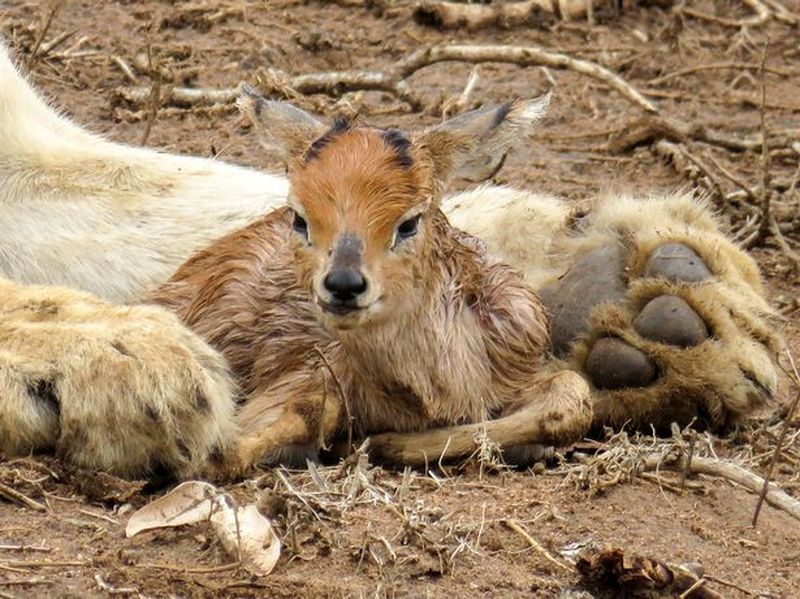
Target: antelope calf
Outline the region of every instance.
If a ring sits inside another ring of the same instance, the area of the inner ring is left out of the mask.
[[[482,431],[506,450],[529,444],[565,444],[586,432],[593,418],[587,384],[574,372],[540,375],[548,340],[546,315],[536,295],[513,269],[488,257],[481,241],[450,226],[438,203],[447,178],[462,165],[499,151],[519,129],[526,129],[544,113],[548,98],[479,110],[414,134],[363,127],[338,119],[329,128],[290,104],[269,101],[247,89],[239,102],[267,146],[279,150],[287,161],[290,189],[287,206],[223,238],[188,261],[151,299],[169,308],[226,357],[245,395],[238,417],[241,433],[236,458],[243,469],[263,460],[294,462],[315,453],[351,427],[355,436],[372,435],[372,453],[379,458],[408,463],[458,456],[474,450],[476,435]]]

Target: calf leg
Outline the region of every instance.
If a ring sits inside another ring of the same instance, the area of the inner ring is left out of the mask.
[[[586,433],[592,421],[592,408],[589,387],[576,372],[562,371],[549,375],[542,375],[530,389],[514,406],[509,406],[505,416],[484,422],[436,429],[415,433],[386,433],[373,436],[370,441],[370,456],[377,461],[418,466],[439,461],[463,458],[473,453],[480,437],[484,435],[503,450],[525,445],[536,444],[562,446],[577,441]]]
[[[257,393],[247,400],[238,415],[242,434],[236,446],[236,468],[242,472],[260,463],[294,466],[304,466],[306,459],[317,459],[319,449],[323,448],[341,426],[341,400],[332,394],[318,391],[325,388],[315,376],[294,375],[294,381],[282,381],[266,390]]]

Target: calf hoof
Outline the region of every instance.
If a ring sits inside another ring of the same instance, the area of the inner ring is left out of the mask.
[[[503,460],[507,465],[519,468],[526,468],[540,462],[544,463],[553,459],[555,455],[555,448],[551,446],[547,446],[540,444],[527,444],[523,445],[515,445],[502,449]]]

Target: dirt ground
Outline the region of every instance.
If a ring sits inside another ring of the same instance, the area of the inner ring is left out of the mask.
[[[0,498],[0,597],[102,597],[112,594],[154,597],[580,597],[621,596],[621,591],[602,592],[584,585],[569,560],[575,546],[611,546],[673,564],[699,562],[709,576],[703,587],[726,597],[800,597],[800,521],[765,505],[756,529],[750,524],[756,496],[718,477],[692,477],[684,487],[675,473],[632,476],[625,460],[648,449],[649,439],[616,439],[608,445],[620,456],[616,467],[602,467],[590,445],[541,471],[494,472],[486,462],[436,473],[397,474],[374,468],[321,467],[319,473],[271,471],[229,489],[239,502],[255,502],[273,518],[285,544],[282,557],[270,577],[253,578],[226,557],[207,525],[147,533],[130,540],[123,533],[128,514],[154,497],[146,488],[102,476],[68,471],[49,457],[0,462],[0,481],[46,507],[42,510]],[[698,17],[695,13],[740,19],[753,15],[744,3],[725,0],[689,0],[681,10],[638,5],[616,11],[597,2],[595,23],[541,19],[515,27],[444,31],[413,21],[414,3],[282,0],[206,2],[68,0],[50,20],[47,2],[0,2],[0,32],[31,70],[34,83],[77,121],[114,139],[268,168],[278,167],[257,145],[230,104],[186,106],[169,98],[170,86],[224,89],[244,80],[274,88],[323,114],[356,109],[371,123],[411,128],[440,119],[442,102],[460,95],[472,66],[453,62],[426,67],[410,77],[409,85],[422,98],[423,110],[412,111],[391,93],[375,91],[335,98],[325,95],[297,97],[271,69],[290,75],[357,69],[389,71],[394,63],[423,46],[444,43],[529,45],[593,61],[618,73],[655,103],[662,117],[745,140],[760,133],[762,111],[768,131],[773,212],[790,250],[787,254],[773,236],[755,241],[753,250],[763,268],[774,304],[785,314],[788,345],[799,358],[798,266],[788,254],[800,250],[800,190],[796,188],[800,142],[800,28],[787,17],[741,28]],[[535,140],[511,153],[495,180],[583,201],[608,190],[650,191],[688,185],[713,190],[714,184],[659,155],[652,140],[620,143],[646,113],[600,81],[572,71],[492,63],[481,65],[473,103],[536,95],[555,85],[552,109]],[[696,451],[734,459],[755,471],[765,472],[779,428],[780,414],[723,439],[700,436]],[[696,133],[684,146],[706,166],[714,159],[761,198],[764,178],[760,146],[742,150],[699,141]],[[800,417],[795,416],[775,477],[789,494],[800,498]],[[716,200],[733,234],[750,235],[746,196]],[[133,102],[123,90],[159,83],[159,110],[147,94]],[[711,168],[725,196],[743,187]],[[779,397],[785,403],[794,393],[786,381]],[[789,0],[784,8],[800,14],[800,0]],[[48,45],[65,33],[73,34],[56,46]],[[767,39],[764,72],[759,68]]]

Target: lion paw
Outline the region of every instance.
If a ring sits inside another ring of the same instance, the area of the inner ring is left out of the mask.
[[[156,472],[184,477],[196,474],[214,454],[226,453],[235,434],[233,390],[223,359],[163,309],[145,306],[128,307],[114,306],[83,293],[58,288],[22,286],[0,281],[2,293],[0,299],[0,451],[9,455],[52,450],[70,463],[86,468],[103,470],[123,476],[141,476]]]
[[[649,203],[632,204],[610,216],[601,211],[597,221],[589,223],[575,243],[581,250],[565,275],[540,291],[551,316],[552,351],[560,360],[584,374],[593,387],[596,426],[651,425],[665,432],[673,421],[683,426],[694,420],[699,427],[722,430],[770,403],[778,381],[773,359],[781,343],[776,331],[776,318],[763,295],[754,262],[716,230],[702,206],[685,207],[679,197],[677,209],[662,198],[662,204],[649,204],[657,213],[644,222],[639,211]]]

